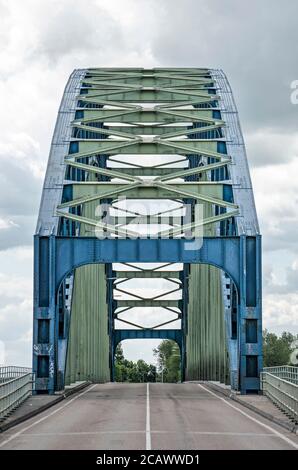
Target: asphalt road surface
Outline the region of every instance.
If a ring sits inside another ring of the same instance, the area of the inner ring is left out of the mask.
[[[33,418],[5,432],[0,435],[0,449],[55,449],[66,450],[70,449],[139,450],[153,450],[252,449],[298,449],[298,436],[293,434],[213,391],[207,385],[191,384],[123,384],[110,383],[93,385],[76,395],[65,400]]]

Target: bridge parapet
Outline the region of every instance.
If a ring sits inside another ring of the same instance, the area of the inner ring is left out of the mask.
[[[6,367],[0,367],[0,421],[4,419],[12,411],[28,398],[32,393],[34,382],[34,375],[31,368],[12,366],[8,366]]]
[[[286,366],[279,366],[277,367],[266,367],[261,373],[261,388],[264,394],[269,398],[293,420],[298,425],[298,367]]]

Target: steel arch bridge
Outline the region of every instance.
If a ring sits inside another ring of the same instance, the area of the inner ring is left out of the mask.
[[[220,380],[245,393],[259,390],[259,377],[262,366],[261,285],[261,241],[248,165],[236,107],[228,81],[221,70],[201,68],[91,68],[76,70],[71,74],[63,95],[54,132],[44,184],[34,244],[34,313],[33,368],[36,373],[36,393],[53,393],[64,388],[65,384],[78,380],[101,382],[112,380],[115,346],[125,338],[169,338],[180,344],[182,376],[184,380]],[[139,318],[152,318],[151,326],[134,320],[137,308]],[[151,296],[140,294],[144,286]]]

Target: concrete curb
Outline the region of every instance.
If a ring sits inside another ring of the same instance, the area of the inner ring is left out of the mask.
[[[261,416],[282,427],[295,434],[298,434],[298,428],[295,424],[287,423],[282,421],[270,414],[261,410],[253,405],[245,402],[238,398],[237,394],[232,392],[228,390],[225,390],[219,386],[213,383],[208,382],[208,386],[212,389],[225,396],[231,399]]]
[[[37,415],[53,406],[62,401],[68,397],[80,391],[89,386],[92,382],[85,382],[64,392],[57,396],[57,398],[48,403],[43,405],[38,408],[27,413],[7,423],[4,422],[0,427],[0,433],[1,433]]]

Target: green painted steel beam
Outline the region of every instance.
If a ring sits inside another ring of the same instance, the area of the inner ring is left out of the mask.
[[[187,357],[186,374],[186,380],[206,380],[219,381],[229,383],[229,373],[227,343],[225,332],[224,309],[221,286],[221,275],[220,270],[214,267],[206,265],[192,265],[189,283],[188,324],[188,330],[186,342]]]
[[[126,228],[116,227],[114,225],[110,225],[106,223],[101,223],[100,220],[91,219],[87,217],[81,216],[76,215],[71,213],[67,213],[60,211],[56,211],[57,216],[66,218],[67,219],[81,223],[81,224],[91,226],[97,228],[97,235],[102,234],[108,232],[119,235],[123,235],[125,238],[128,237],[136,238],[139,237],[139,233]],[[95,236],[95,231],[94,234]]]
[[[94,89],[105,90],[108,88],[120,91],[125,91],[129,90],[137,92],[138,91],[168,92],[170,95],[166,101],[172,103],[171,95],[173,91],[181,95],[200,96],[198,97],[210,98],[210,95],[204,83],[197,81],[196,83],[192,82],[190,87],[184,86],[182,91],[179,87],[172,88],[171,83],[163,84],[155,82],[152,86],[144,86],[144,84],[133,83],[118,83],[114,82],[112,85],[106,81],[96,80],[93,78],[85,78],[82,83],[89,85],[88,90],[92,92]],[[214,96],[214,99],[218,99],[217,95],[211,95],[211,99]],[[193,86],[196,85],[196,88]]]
[[[174,183],[170,182],[166,184],[157,182],[145,184],[133,183],[135,184],[127,184],[103,182],[102,183],[92,182],[72,183],[73,193],[73,200],[60,204],[58,208],[74,207],[80,204],[118,195],[125,193],[132,199],[169,199],[175,197],[188,197],[224,207],[238,208],[235,204],[223,200],[223,189],[224,185],[213,182],[199,181],[200,182]]]
[[[185,170],[181,170],[177,171],[174,170],[172,174],[165,175],[158,178],[157,179],[157,180],[162,182],[171,180],[172,179],[177,178],[181,178],[186,177],[197,174],[204,173],[208,171],[214,170],[225,166],[230,162],[230,158],[225,161],[219,162],[214,164],[206,165],[201,166]]]
[[[97,229],[97,236],[102,233],[102,236],[107,233],[111,233],[124,236],[125,238],[129,237],[134,238],[140,238],[142,237],[147,238],[150,236],[146,233],[142,234],[136,231],[119,226],[110,225],[106,223],[102,223],[98,220],[93,219],[65,212],[57,211],[57,215],[64,218],[78,222],[82,224],[92,226]],[[213,223],[228,219],[239,214],[238,210],[236,211],[227,212],[220,215],[205,218],[196,222],[173,228],[158,231],[153,235],[152,233],[150,237],[168,238],[175,235],[179,235],[185,232],[199,227],[213,224]]]
[[[182,89],[182,91],[198,90],[206,92],[208,88],[214,88],[214,83],[212,79],[201,78],[196,80],[192,80],[185,77],[181,79],[173,78],[166,79],[166,77],[160,78],[148,75],[148,76],[139,77],[132,80],[132,77],[124,79],[116,79],[115,77],[108,79],[89,77],[83,82],[82,87],[85,88],[88,93],[92,92],[94,88],[102,90],[131,89],[136,91],[152,89],[157,89],[162,91],[165,88],[170,88],[171,90]],[[168,103],[170,100],[168,96]]]
[[[117,306],[120,307],[157,307],[161,306],[162,307],[166,306],[171,307],[179,307],[179,300],[161,300],[163,299],[152,300],[148,299],[144,300],[121,300],[115,299],[117,302]]]
[[[195,85],[207,85],[214,84],[214,80],[210,76],[206,77],[204,73],[199,73],[195,77],[190,74],[170,74],[162,73],[155,71],[148,73],[141,73],[125,74],[115,73],[103,74],[98,72],[92,71],[88,71],[84,80],[88,78],[95,80],[100,83],[115,84],[120,80],[121,84],[126,83],[130,83],[133,78],[133,84],[137,84],[145,82],[147,83],[148,79],[153,84],[164,84],[162,83],[171,84],[178,84],[184,87]]]
[[[143,224],[147,225],[148,224],[166,224],[173,225],[182,224],[182,219],[185,215],[174,216],[170,214],[168,215],[163,215],[159,216],[149,214],[151,215],[138,215],[132,216],[128,215],[118,216],[110,215],[109,218],[110,223],[117,225],[117,224],[124,225],[132,223]]]
[[[122,279],[123,278],[131,279],[136,278],[170,278],[179,279],[179,271],[153,271],[149,270],[147,271],[140,271],[142,272],[134,271],[118,271],[116,274],[116,278]]]
[[[84,117],[73,121],[73,124],[80,123],[100,122],[111,123],[115,122],[135,123],[150,123],[155,122],[155,126],[158,123],[162,123],[166,124],[178,122],[201,122],[210,124],[219,123],[225,124],[221,119],[216,119],[212,118],[212,110],[201,110],[193,109],[172,113],[165,111],[151,110],[151,109],[136,111],[132,110],[98,109],[97,110],[85,108],[84,111]]]
[[[171,132],[164,133],[161,137],[161,139],[177,137],[192,134],[200,134],[214,130],[224,127],[222,124],[213,124],[215,125],[202,126],[204,127],[197,128],[179,129],[175,130],[175,131],[171,129]],[[217,139],[211,138],[209,138],[208,141],[213,141]]]
[[[166,90],[142,90],[138,91],[129,89],[106,91],[99,88],[100,93],[94,93],[80,96],[80,100],[84,102],[95,103],[100,103],[101,101],[96,98],[104,97],[105,100],[116,99],[120,102],[137,103],[158,103],[163,102],[167,103],[170,101],[173,103],[178,103],[181,101],[192,101],[194,96],[199,97],[199,103],[209,103],[219,99],[219,98],[214,95],[209,95],[206,93],[200,93],[196,90],[193,90],[189,93],[185,92],[178,93],[178,89]],[[96,87],[92,87],[92,90],[96,90]]]
[[[109,355],[109,338],[107,326],[108,322],[108,314],[106,300],[106,286],[105,269],[104,265],[97,264],[80,267],[75,270],[70,327],[65,377],[67,384],[85,380],[95,382],[105,382],[110,380]]]
[[[201,134],[205,132],[215,130],[224,127],[222,124],[210,125],[198,128],[193,128],[189,129],[189,126],[184,125],[167,127],[163,125],[155,126],[137,125],[125,126],[117,125],[109,127],[112,134],[115,132],[121,132],[125,131],[125,133],[135,135],[156,135],[161,136],[166,138],[170,137],[174,137],[182,135],[197,134]],[[102,128],[98,128],[88,125],[90,126],[84,126],[84,129],[102,134]],[[83,126],[81,126],[75,126],[79,128]]]
[[[227,212],[222,214],[210,217],[205,218],[202,220],[188,224],[183,225],[183,230],[184,232],[198,227],[207,225],[222,221],[230,218],[239,215],[239,211],[237,210],[235,211]],[[158,235],[162,237],[167,237],[176,235],[181,233],[181,227],[177,227],[175,228],[171,228],[159,231]]]
[[[106,139],[102,140],[84,140],[78,139],[79,147],[79,152],[71,154],[71,157],[76,159],[96,155],[135,154],[139,155],[174,154],[178,154],[183,155],[196,154],[204,156],[211,157],[221,160],[228,157],[224,154],[216,152],[217,145],[217,141],[203,140],[163,140],[155,138],[157,139],[149,142],[144,141],[140,142],[124,141],[115,140],[106,142]]]
[[[117,168],[117,172],[119,173],[123,173],[128,174],[132,176],[156,176],[154,177],[160,176],[169,175],[178,170],[176,169],[178,168],[162,168],[156,167],[158,168],[150,167],[128,168],[124,167],[126,168]],[[184,161],[187,162],[187,160]]]
[[[116,178],[123,179],[129,181],[135,182],[136,181],[143,181],[139,178],[128,174],[126,174],[123,172],[119,172],[116,170],[103,168],[96,166],[92,165],[88,165],[72,161],[69,159],[65,159],[65,161],[69,166],[90,172],[95,174],[99,174],[111,177],[112,178]]]
[[[91,125],[86,125],[76,124],[75,128],[103,135],[113,136],[117,136],[129,139],[135,139],[139,136],[144,135],[159,135],[160,139],[164,139],[188,135],[191,134],[200,134],[224,127],[221,124],[209,125],[198,128],[188,127],[190,126],[173,127],[151,126],[149,127],[144,125],[142,126],[138,125],[130,126],[113,126],[109,129],[96,127]],[[218,138],[211,138],[209,139],[203,139],[209,141],[216,141]],[[84,139],[78,138],[73,138],[72,141],[78,141]],[[138,140],[142,140],[140,137]]]
[[[106,84],[110,85],[113,84],[116,86],[118,85],[117,81],[121,80],[121,85],[128,83],[133,79],[133,84],[135,85],[146,82],[153,86],[157,83],[162,84],[164,83],[173,85],[174,84],[178,84],[183,87],[187,88],[189,86],[196,85],[203,86],[209,85],[214,83],[214,80],[210,77],[205,77],[203,73],[194,77],[188,74],[178,75],[161,73],[155,72],[151,73],[135,74],[121,74],[103,74],[95,72],[88,72],[83,82],[90,78],[103,86]]]
[[[122,137],[127,139],[140,140],[137,136],[133,135],[129,132],[128,133],[129,128],[123,126],[122,131],[118,131],[115,129],[98,128],[98,127],[82,125],[76,125],[75,127],[78,129],[100,134],[100,135],[117,136]],[[79,139],[73,138],[72,141],[81,140]],[[86,139],[89,140],[91,139]]]

